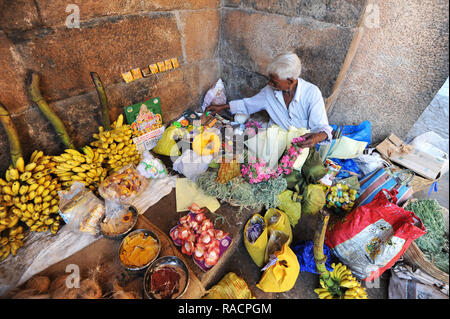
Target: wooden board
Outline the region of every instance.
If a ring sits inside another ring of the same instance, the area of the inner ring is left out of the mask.
[[[143,278],[146,270],[139,273],[128,272],[120,263],[118,252],[121,240],[116,240],[101,238],[99,240],[69,257],[49,267],[37,275],[48,276],[52,281],[60,275],[72,273],[73,271],[65,271],[72,269],[73,265],[79,266],[80,274],[82,279],[89,277],[95,276],[102,288],[103,298],[111,298],[112,292],[112,284],[115,279],[126,291],[133,290],[143,296]],[[139,216],[135,229],[139,229],[143,228],[151,230],[159,237],[161,244],[161,251],[159,257],[166,256],[176,256],[182,259],[188,267],[189,271],[189,281],[187,290],[179,299],[196,299],[200,298],[205,294],[205,290],[201,282],[192,270],[184,257],[173,244],[170,238],[161,230],[150,222],[145,216]]]

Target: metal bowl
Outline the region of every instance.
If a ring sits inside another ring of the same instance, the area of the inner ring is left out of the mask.
[[[145,273],[143,286],[144,294],[147,299],[160,299],[151,292],[149,288],[150,280],[153,273],[156,269],[162,266],[172,266],[181,270],[180,273],[185,277],[181,279],[182,283],[184,280],[184,285],[180,286],[180,290],[175,298],[171,299],[177,299],[181,297],[186,291],[189,284],[189,272],[187,267],[185,263],[179,258],[175,256],[163,256],[152,263]]]
[[[138,215],[139,215],[137,210],[134,206],[130,206],[126,209],[129,210],[132,212],[132,220],[129,228],[125,231],[121,233],[114,233],[116,234],[107,233],[103,232],[100,226],[100,231],[102,235],[106,238],[117,240],[115,239],[122,239],[134,228],[136,224],[138,219]]]
[[[122,266],[129,271],[136,271],[136,272],[144,270],[146,268],[153,262],[157,259],[160,253],[161,249],[161,244],[158,236],[153,232],[149,230],[145,229],[138,229],[133,231],[126,236],[124,238],[122,241],[118,251],[119,255],[119,259]],[[158,245],[158,249],[157,253],[153,259],[151,260],[146,264],[140,267],[131,267],[123,263],[120,257],[120,254],[122,250],[122,247],[126,238],[127,238],[139,233],[143,233],[147,236],[151,236],[152,237],[157,241]]]

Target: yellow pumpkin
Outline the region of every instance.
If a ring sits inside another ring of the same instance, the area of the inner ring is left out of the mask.
[[[199,155],[204,156],[215,154],[219,152],[221,145],[220,137],[216,134],[211,132],[203,132],[195,136],[193,142],[192,146],[194,151]]]

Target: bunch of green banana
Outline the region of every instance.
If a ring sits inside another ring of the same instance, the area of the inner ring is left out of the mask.
[[[93,135],[95,141],[90,144],[96,151],[104,155],[105,157],[106,168],[108,169],[108,173],[112,173],[129,164],[138,164],[140,160],[140,156],[132,139],[132,131],[131,126],[127,124],[123,125],[123,116],[121,113],[115,122],[111,123],[111,130],[104,131],[102,126],[99,127],[99,133]]]
[[[66,149],[62,154],[52,157],[52,161],[55,165],[53,171],[57,176],[63,188],[69,188],[75,180],[84,184],[93,191],[97,191],[98,187],[107,175],[107,170],[102,167],[105,156],[88,146],[83,147],[83,154],[76,150],[72,149]]]
[[[52,164],[49,156],[45,156],[42,151],[35,150],[32,154],[29,162],[26,166],[21,156],[16,162],[16,167],[10,166],[6,172],[5,177],[6,180],[0,179],[0,198],[7,210],[6,220],[11,222],[6,224],[8,228],[14,227],[19,220],[28,226],[31,231],[45,232],[50,229],[53,234],[57,232],[60,226],[61,218],[58,213],[59,209],[59,201],[58,190],[60,190],[60,186],[57,179],[52,176]]]
[[[344,265],[340,263],[336,264],[334,263],[331,265],[334,270],[328,273],[331,277],[333,283],[331,286],[327,285],[325,280],[321,277],[320,282],[321,287],[314,290],[320,299],[369,299],[366,291],[352,274],[350,270]]]

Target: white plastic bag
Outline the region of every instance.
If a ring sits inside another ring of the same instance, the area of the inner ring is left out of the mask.
[[[206,94],[202,105],[202,110],[205,111],[206,107],[210,106],[211,105],[221,105],[226,104],[227,100],[225,92],[225,88],[222,79],[219,78],[219,79],[212,88],[209,89]]]
[[[59,209],[60,207],[60,215],[66,224],[66,228],[73,232],[85,232],[94,235],[99,234],[99,225],[105,214],[105,206],[100,199],[93,194],[90,190],[86,188],[84,184],[79,182],[74,182],[70,188],[66,190],[60,191],[58,193],[60,200]]]
[[[369,154],[363,154],[355,158],[354,159],[355,162],[360,170],[363,174],[363,176],[366,176],[377,169],[383,166],[383,165],[388,166],[390,165],[385,161],[385,160],[381,158],[380,154],[375,152],[369,152]]]
[[[198,154],[191,150],[186,150],[181,156],[177,158],[173,165],[173,169],[178,172],[195,182],[198,176],[207,170],[209,165],[213,159],[213,155],[202,156],[198,155]]]
[[[144,151],[142,154],[142,159],[136,168],[138,173],[143,176],[147,178],[155,179],[160,178],[167,176],[167,170],[165,166],[160,159],[155,158],[149,151]]]

